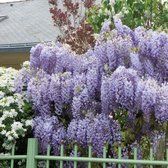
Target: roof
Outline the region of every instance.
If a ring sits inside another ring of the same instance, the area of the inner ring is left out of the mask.
[[[57,28],[53,26],[51,15],[49,11],[49,5],[48,0],[26,0],[28,1],[16,2],[10,3],[0,4],[0,16],[4,16],[8,17],[0,21],[0,50],[1,52],[4,47],[6,49],[5,50],[9,48],[19,48],[19,47],[23,48],[28,46],[30,48],[31,43],[33,45],[40,42],[55,41],[56,37],[58,33],[59,32]]]

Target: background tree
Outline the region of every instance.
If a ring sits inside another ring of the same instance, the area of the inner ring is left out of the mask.
[[[67,0],[63,0],[63,3],[58,1],[59,0],[49,0],[50,6],[51,4],[50,11],[51,15],[52,13],[52,18],[54,22],[54,25],[58,27],[61,33],[61,36],[57,37],[57,41],[58,40],[63,43],[70,45],[71,49],[77,53],[77,54],[81,54],[85,53],[88,49],[88,48],[93,47],[95,42],[93,34],[93,30],[91,26],[85,21],[85,12],[93,6],[95,2],[95,0],[84,0],[76,2],[77,1]]]
[[[101,28],[103,22],[107,19],[108,19],[112,21],[113,16],[117,16],[121,19],[123,23],[131,28],[135,28],[139,26],[143,26],[148,29],[152,28],[153,29],[167,29],[168,27],[168,1],[164,0],[101,0],[101,5],[95,5],[93,6],[89,9],[87,21],[91,24],[95,32],[99,32]]]

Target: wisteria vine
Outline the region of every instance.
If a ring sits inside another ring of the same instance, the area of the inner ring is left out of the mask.
[[[19,91],[27,87],[27,94],[34,106],[36,112],[34,122],[34,135],[40,140],[43,152],[45,152],[47,143],[51,143],[55,154],[59,152],[58,148],[62,139],[69,144],[76,142],[83,148],[92,143],[94,154],[98,156],[102,156],[102,148],[105,141],[110,145],[124,141],[122,135],[123,132],[132,129],[135,135],[127,140],[131,145],[135,140],[140,141],[143,136],[151,136],[155,130],[160,131],[164,130],[163,126],[168,119],[168,62],[168,34],[144,29],[142,26],[132,30],[114,18],[116,29],[110,31],[109,22],[105,22],[98,38],[95,46],[82,55],[78,55],[69,49],[67,46],[60,43],[54,44],[39,44],[32,48],[30,52],[30,72],[24,72],[21,69],[18,77],[16,89]],[[109,151],[109,155],[114,156],[114,152]],[[124,117],[124,122],[121,118]]]

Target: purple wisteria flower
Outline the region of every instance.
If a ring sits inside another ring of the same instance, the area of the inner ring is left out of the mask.
[[[34,136],[39,139],[40,144],[40,148],[43,153],[46,152],[47,148],[47,146],[50,142],[55,129],[59,126],[59,122],[57,118],[58,117],[52,116],[54,117],[47,116],[43,117],[39,116],[41,117],[36,117],[33,122],[34,132]]]
[[[90,142],[93,148],[93,152],[95,152],[98,157],[101,157],[103,153],[102,154],[104,143],[111,144],[115,142],[119,142],[121,140],[120,129],[119,125],[117,123],[113,122],[113,120],[103,114],[99,114],[101,115],[96,116],[90,124],[90,125],[87,132],[87,137],[89,144]]]
[[[57,74],[53,74],[51,77],[51,79],[48,92],[49,98],[50,101],[53,102],[54,102],[55,112],[55,113],[60,115],[62,112],[62,105],[63,107],[62,103],[61,90],[61,83],[60,76]]]
[[[50,114],[50,102],[48,93],[48,89],[50,82],[50,76],[43,71],[41,70],[32,78],[31,79],[29,83],[28,82],[27,93],[28,97],[32,102],[36,111],[42,115],[46,116],[44,115]]]
[[[58,147],[63,139],[69,143],[76,141],[84,149],[90,142],[93,147],[93,151],[96,156],[102,156],[102,150],[104,142],[111,144],[121,141],[121,137],[120,133],[121,128],[116,119],[120,114],[121,108],[125,113],[124,114],[128,122],[123,126],[126,129],[130,128],[134,130],[139,116],[142,117],[144,124],[139,126],[141,130],[139,134],[144,133],[148,134],[151,126],[149,122],[152,115],[157,123],[161,124],[168,121],[168,56],[168,34],[162,33],[151,30],[147,30],[143,27],[139,27],[132,30],[123,24],[118,18],[114,17],[115,30],[110,31],[110,26],[111,22],[106,21],[102,27],[100,37],[97,41],[94,48],[81,55],[76,54],[68,48],[66,44],[39,44],[32,48],[30,52],[30,68],[28,71],[23,68],[19,72],[18,78],[16,82],[16,91],[26,90],[29,99],[32,103],[35,110],[34,129],[35,136],[40,140],[42,151],[46,151],[46,145],[50,143],[55,154],[59,153]]]
[[[135,108],[134,109],[135,101],[135,93],[139,79],[139,78],[136,71],[132,69],[125,69],[127,68],[120,66],[122,67],[117,68],[117,70],[112,74],[110,78],[109,89],[109,101],[116,103],[127,109],[128,109],[130,117],[131,116],[133,115],[132,112],[134,112]],[[113,105],[114,104],[110,105],[113,106]]]
[[[168,84],[164,84],[159,88],[158,95],[156,101],[155,112],[155,116],[157,120],[163,122],[168,121],[168,100],[167,102],[168,98]]]
[[[40,57],[41,51],[42,51],[44,46],[46,45],[44,44],[37,44],[36,46],[31,48],[30,53],[30,65],[32,68],[39,69],[41,66]]]
[[[70,72],[65,72],[60,75],[61,79],[61,89],[60,87],[61,94],[61,98],[63,103],[67,104],[72,102],[73,93],[73,89],[74,85],[72,73]],[[60,91],[55,91],[57,95],[57,92],[60,93],[58,92]]]
[[[143,69],[142,62],[140,60],[139,54],[137,53],[130,53],[130,58],[131,66],[130,67],[135,70],[136,70],[139,75],[142,75]]]
[[[31,68],[26,68],[22,67],[24,68],[20,69],[15,80],[15,88],[16,92],[21,92],[26,90],[27,88],[27,86],[31,79],[35,73],[36,72],[32,72],[34,71],[29,69]]]
[[[157,99],[159,86],[157,82],[155,80],[151,79],[144,79],[146,80],[140,79],[142,80],[139,80],[136,92],[136,103],[137,109],[138,109],[142,110],[144,115],[144,119],[148,122],[152,114],[154,114],[154,109],[156,105],[156,101]]]
[[[61,143],[63,143],[66,139],[66,131],[64,127],[62,126],[59,127],[53,131],[51,139],[51,142],[53,149],[55,155],[59,155],[60,153],[60,149]]]
[[[115,27],[116,31],[117,29],[118,34],[123,35],[128,35],[133,36],[133,32],[128,26],[124,25],[123,25],[121,20],[118,16],[114,16],[113,19]]]
[[[55,52],[55,48],[49,46],[45,46],[47,47],[44,47],[40,54],[40,60],[41,64],[40,68],[41,68],[46,72],[49,74],[50,74],[54,73],[56,62],[57,61],[56,58],[55,54],[57,53],[57,49]]]
[[[101,91],[101,101],[102,109],[102,113],[107,114],[111,113],[110,112],[110,102],[112,102],[112,100],[110,98],[110,94],[109,90],[110,90],[109,86],[109,82],[107,78],[105,77],[104,76],[102,80]]]
[[[111,21],[109,20],[105,20],[107,21],[104,21],[103,25],[102,23],[101,33],[105,33],[109,31],[110,31],[110,29]]]
[[[96,68],[91,68],[93,69],[88,69],[86,77],[87,79],[87,83],[86,81],[88,90],[90,96],[93,97],[95,96],[97,87],[99,83],[98,79],[99,81],[99,76],[98,69]]]

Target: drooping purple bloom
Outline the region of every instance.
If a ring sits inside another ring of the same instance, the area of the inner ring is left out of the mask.
[[[61,90],[61,98],[63,103],[67,104],[72,102],[73,93],[73,89],[74,85],[72,74],[71,72],[65,72],[61,74],[61,86],[60,91],[58,91],[59,94]]]
[[[143,69],[142,64],[140,60],[139,55],[138,53],[130,53],[130,54],[131,68],[137,71],[138,73],[138,74],[142,75],[142,67]]]
[[[115,47],[111,40],[107,40],[106,44],[107,48],[106,47],[108,60],[109,67],[112,72],[116,69],[117,65],[117,56],[115,52]]]
[[[56,114],[60,115],[62,112],[63,105],[62,103],[61,88],[61,82],[59,74],[54,74],[51,76],[51,80],[50,82],[48,96],[49,94],[49,100],[54,103],[55,111]]]
[[[44,117],[46,118],[39,116],[41,117],[36,117],[33,122],[33,126],[34,132],[35,137],[39,139],[40,144],[40,148],[43,153],[47,150],[47,146],[50,142],[55,129],[56,128],[59,126],[59,122],[57,118],[58,117],[52,116],[54,117],[46,116]]]
[[[106,43],[104,42],[102,42],[101,45],[96,45],[94,49],[94,53],[98,60],[98,65],[99,63],[102,67],[102,65],[107,63],[108,62],[108,58],[106,52]]]
[[[73,97],[72,106],[72,110],[73,118],[78,119],[82,118],[81,117],[81,113],[82,103],[81,101],[82,101],[80,96],[75,96],[77,97]]]
[[[154,64],[148,59],[144,59],[143,62],[143,66],[145,73],[146,74],[152,77],[156,76],[155,75],[155,71],[154,66],[156,65],[152,65]]]
[[[88,129],[87,136],[88,142],[90,142],[93,148],[93,152],[97,154],[98,157],[102,156],[103,147],[104,143],[113,144],[111,143],[118,142],[118,140],[122,140],[118,137],[120,137],[120,129],[118,129],[119,127],[114,126],[114,124],[111,119],[103,114],[101,114],[99,115],[93,119],[93,120],[90,124],[89,128]],[[119,138],[116,138],[117,137]]]
[[[113,19],[115,27],[116,31],[117,29],[118,34],[123,35],[128,35],[133,36],[133,32],[128,26],[124,25],[123,25],[121,20],[118,16],[114,16]]]
[[[110,31],[110,29],[111,21],[109,20],[107,20],[103,22],[101,30],[101,33],[105,33],[109,31]]]
[[[46,48],[45,46],[41,52],[40,57],[41,66],[39,67],[41,68],[46,72],[49,74],[50,74],[54,73],[55,65],[57,60],[56,59],[55,53],[58,51],[56,49],[56,52],[52,46],[50,47],[51,46],[46,46]]]
[[[75,141],[77,138],[78,122],[79,121],[74,119],[72,120],[71,121],[68,126],[67,131],[67,140],[70,142]]]
[[[144,79],[146,80],[141,79],[138,83],[136,93],[136,103],[137,109],[143,110],[142,111],[144,115],[144,119],[149,122],[149,120],[152,114],[154,114],[154,109],[156,105],[156,101],[159,87],[158,83],[154,80],[150,79]]]
[[[51,138],[51,142],[53,149],[55,155],[59,155],[60,154],[60,150],[61,142],[62,144],[65,139],[66,141],[66,131],[64,127],[62,126],[59,127],[53,131],[52,137]]]
[[[127,36],[123,38],[122,36],[117,36],[113,39],[112,40],[114,45],[114,49],[117,60],[116,65],[117,63],[116,67],[123,66],[128,67],[126,68],[130,67],[130,58],[129,56],[133,47],[134,47],[133,42],[130,36]]]
[[[86,106],[88,99],[88,92],[86,88],[86,78],[85,74],[81,74],[80,76],[79,74],[75,76],[73,80],[74,80],[74,91],[72,103],[72,113],[74,118],[76,119],[80,119],[81,115],[81,109],[82,111],[83,102]]]
[[[109,87],[109,83],[108,78],[104,77],[103,77],[102,81],[101,90],[101,101],[102,109],[102,113],[107,114],[111,113],[110,112],[110,106],[109,108],[110,104],[110,101],[112,101],[109,96],[109,92],[110,88]]]
[[[44,115],[50,114],[50,101],[49,99],[48,90],[50,82],[50,76],[43,71],[41,70],[37,72],[36,76],[33,77],[28,84],[27,91],[28,98],[32,101],[33,104],[36,111],[42,115],[46,116]]]
[[[131,114],[135,109],[134,110],[135,100],[135,93],[137,86],[139,78],[136,71],[132,69],[127,69],[124,67],[120,67],[111,75],[110,79],[111,83],[109,85],[109,97],[111,97],[112,98],[108,101],[112,100],[113,103],[114,101],[118,104],[127,109],[128,109],[130,117],[133,114]]]
[[[159,58],[161,56],[165,54],[164,52],[166,48],[165,47],[168,42],[168,35],[166,33],[162,33],[154,32],[153,31],[152,36],[150,40],[151,46],[151,57],[155,58]]]
[[[86,147],[88,145],[87,138],[87,133],[89,129],[88,129],[90,121],[89,119],[81,119],[83,120],[79,120],[78,125],[77,134],[76,132],[77,138],[77,142],[78,142],[83,146],[81,147]]]
[[[21,92],[26,90],[27,88],[27,86],[30,81],[30,79],[34,76],[32,75],[36,72],[32,72],[34,71],[29,69],[30,68],[23,68],[21,69],[20,69],[16,78],[15,83],[15,88],[16,92]]]
[[[99,80],[98,82],[99,76],[99,74],[97,68],[91,68],[93,69],[88,69],[86,76],[87,80],[86,84],[87,83],[88,94],[92,97],[95,97],[96,92],[97,88],[98,84],[99,86]]]
[[[41,66],[40,56],[41,52],[45,46],[45,44],[37,44],[36,46],[31,48],[30,53],[30,65],[32,68],[39,69]]]
[[[159,89],[158,94],[156,101],[155,112],[155,116],[158,121],[163,122],[168,121],[168,100],[167,102],[168,98],[168,85],[166,84],[162,85]]]

